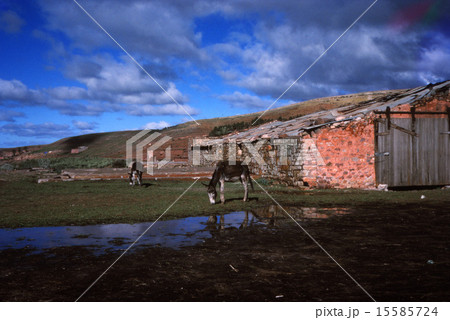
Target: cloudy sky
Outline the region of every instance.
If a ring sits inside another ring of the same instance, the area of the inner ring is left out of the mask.
[[[221,0],[166,0],[162,1],[78,0],[79,4],[115,39],[116,43],[72,0],[1,0],[0,12],[0,147],[48,143],[63,137],[87,133],[148,128],[160,128],[191,120],[255,112],[268,108],[375,0]],[[343,36],[327,52],[273,107],[319,97],[366,91],[414,87],[450,79],[450,3],[445,0],[378,0],[368,12]],[[120,48],[118,43],[130,54],[145,72]]]

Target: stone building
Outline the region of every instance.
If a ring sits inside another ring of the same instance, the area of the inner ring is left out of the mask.
[[[190,159],[197,158],[197,165],[209,165],[216,160],[230,158],[248,162],[253,174],[273,179],[292,186],[307,186],[315,188],[358,188],[369,189],[384,185],[391,187],[399,187],[423,185],[450,185],[450,80],[438,84],[407,90],[403,90],[391,95],[361,103],[318,112],[287,121],[274,121],[251,129],[212,140],[207,139],[194,141]]]

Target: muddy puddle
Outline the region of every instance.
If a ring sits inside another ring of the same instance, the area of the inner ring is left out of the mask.
[[[293,207],[285,208],[288,214],[277,206],[273,205],[268,207],[250,211],[234,212],[220,216],[204,216],[162,221],[158,221],[146,232],[153,222],[132,224],[114,224],[79,226],[40,227],[9,229],[0,229],[0,250],[11,249],[29,249],[34,253],[39,253],[51,248],[79,246],[88,248],[96,254],[102,254],[106,252],[126,250],[144,231],[144,236],[140,239],[135,247],[157,247],[178,249],[199,244],[223,231],[237,230],[250,227],[265,228],[280,228],[287,224],[292,223],[292,218],[299,221],[310,219],[324,219],[332,216],[350,213],[348,208],[299,208]]]
[[[111,263],[119,257],[119,250],[125,250],[151,223],[64,227],[8,229],[0,230],[0,301],[75,301],[108,267],[108,271],[79,301],[371,301],[370,297],[337,265],[336,260],[376,301],[448,301],[450,294],[448,283],[450,276],[450,216],[448,205],[431,205],[424,206],[395,205],[342,208],[288,208],[288,212],[335,260],[333,260],[275,205],[252,212],[235,212],[215,217],[204,216],[158,222],[110,269]]]

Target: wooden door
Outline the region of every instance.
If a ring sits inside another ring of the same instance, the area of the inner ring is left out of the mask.
[[[407,118],[399,118],[383,119],[375,120],[375,164],[377,184],[386,184],[390,187],[419,186],[450,185],[450,135],[449,120],[445,118],[419,118],[415,119]]]

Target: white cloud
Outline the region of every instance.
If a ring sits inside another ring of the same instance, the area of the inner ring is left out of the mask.
[[[11,33],[11,34],[20,32],[25,22],[16,12],[9,10],[0,13],[0,30],[2,30],[7,33]]]
[[[30,89],[20,81],[16,80],[8,80],[0,79],[0,105],[8,107],[42,106],[57,110],[62,114],[71,115],[98,115],[106,111],[101,103],[91,104],[76,103],[69,100],[76,99],[83,99],[78,94],[85,91],[81,88],[75,87],[70,88],[64,87],[45,89],[39,89],[41,90]]]
[[[192,116],[198,114],[197,110],[187,105],[182,105],[184,106],[173,104],[163,105],[165,106],[141,105],[129,105],[125,110],[128,114],[136,116],[162,115],[184,115],[187,113]]]
[[[72,61],[68,65],[66,71],[67,76],[79,82],[81,86],[64,86],[39,89],[31,89],[19,80],[6,80],[0,79],[0,104],[15,106],[43,106],[58,110],[61,114],[72,115],[99,115],[105,112],[125,111],[134,115],[157,115],[186,114],[183,108],[191,115],[199,113],[186,104],[187,98],[176,87],[173,82],[159,83],[165,88],[165,92],[151,79],[126,57],[123,57],[118,61],[109,56],[95,56],[90,58],[74,56]],[[174,98],[183,107],[178,106],[173,102]]]
[[[450,66],[448,62],[450,59],[450,34],[446,36],[444,34],[440,34],[435,36],[432,42],[425,48],[421,49],[420,59],[421,57],[418,67],[422,74],[424,76],[430,81],[436,82],[442,80],[441,78],[435,76],[442,73],[446,74],[450,74]]]
[[[226,95],[220,95],[218,98],[227,102],[233,107],[238,108],[252,109],[263,110],[269,107],[274,101],[269,99],[263,99],[258,96],[253,95],[236,91],[232,94]]]
[[[77,129],[85,131],[92,131],[97,125],[97,123],[93,122],[89,122],[73,120],[72,123]]]
[[[6,134],[14,135],[18,136],[39,137],[63,137],[71,135],[72,131],[70,130],[69,125],[62,125],[49,122],[38,124],[27,122],[28,123],[19,124],[13,123],[4,125],[0,127],[0,132]]]
[[[101,0],[93,2],[80,2],[87,11],[124,47],[131,52],[138,52],[146,56],[150,55],[162,59],[170,57],[180,57],[198,61],[206,60],[207,56],[200,47],[200,35],[196,34],[192,27],[192,18],[197,14],[203,14],[211,11],[211,6],[202,1],[193,3],[182,1],[178,2],[166,1],[126,1]],[[53,0],[39,1],[42,9],[48,20],[48,29],[64,32],[74,43],[78,47],[89,51],[103,47],[117,47],[114,43],[95,25],[77,5],[72,2]]]
[[[141,129],[145,130],[158,129],[163,129],[170,126],[170,125],[168,122],[164,121],[160,121],[158,122],[150,122],[144,125]]]
[[[45,100],[42,94],[37,90],[28,89],[26,85],[25,85],[20,81],[15,79],[10,81],[6,80],[0,79],[0,102],[5,101],[19,102],[27,103],[31,102],[36,103],[41,103]]]
[[[59,100],[81,100],[89,98],[89,94],[87,90],[83,88],[79,87],[75,87],[59,86],[61,87],[56,87],[47,89],[46,92],[53,98]]]
[[[174,83],[165,81],[157,78],[158,83],[168,92],[166,94],[157,83],[147,75],[135,64],[126,56],[122,56],[119,61],[107,55],[89,57],[75,56],[68,64],[66,68],[66,76],[79,82],[86,86],[86,92],[80,91],[81,98],[86,99],[108,101],[112,103],[137,104],[165,104],[173,102],[172,97],[178,102],[182,103],[187,100],[177,89]],[[162,71],[160,67],[157,71],[161,74],[163,72],[170,73],[169,69]],[[153,70],[147,70],[151,76]]]
[[[450,71],[446,62],[447,55],[443,52],[450,44],[450,35],[442,36],[442,29],[426,30],[412,27],[404,33],[396,33],[390,29],[389,20],[398,11],[407,10],[410,5],[406,0],[375,6],[346,34],[286,93],[285,98],[297,101],[347,92],[358,92],[372,90],[403,88],[426,84],[425,78],[435,82],[450,79]],[[256,6],[244,1],[238,1],[233,8],[233,14],[255,11],[261,13],[264,19],[258,19],[251,33],[251,39],[242,43],[230,37],[222,43],[215,44],[209,48],[210,53],[217,57],[216,67],[218,75],[229,84],[246,89],[259,96],[270,96],[275,99],[287,89],[342,33],[367,6],[363,3],[356,3],[351,1],[331,2],[319,9],[316,1],[304,1],[300,3],[280,0],[275,4],[264,0]],[[271,19],[270,11],[280,14],[281,18]],[[442,4],[441,11],[450,6]],[[432,48],[437,41],[436,48]]]
[[[15,118],[20,117],[25,117],[25,114],[22,112],[20,112],[12,110],[0,110],[0,121],[10,122],[14,122],[16,121]]]

